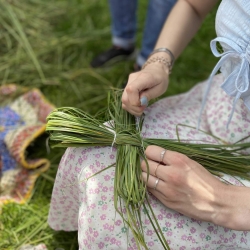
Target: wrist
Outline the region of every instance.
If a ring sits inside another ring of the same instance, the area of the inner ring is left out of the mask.
[[[161,53],[165,53],[165,57],[166,56],[170,57],[170,62],[171,70],[173,66],[175,61],[175,57],[172,52],[172,51],[164,47],[162,48],[158,48],[154,49],[150,55],[149,54],[149,58],[153,55]]]
[[[166,70],[168,74],[170,74],[175,60],[175,58],[173,54],[169,49],[165,48],[156,48],[158,49],[154,49],[143,66],[142,69],[143,69],[150,64],[155,63],[159,63],[165,66],[165,70]]]
[[[152,56],[152,57],[148,59],[142,67],[142,69],[144,69],[150,65],[154,64],[155,65],[159,64],[158,65],[158,66],[163,68],[164,71],[168,74],[172,73],[171,72],[171,65],[170,61],[166,57],[160,56]]]
[[[163,81],[163,79],[169,79],[170,71],[169,67],[167,67],[162,63],[158,61],[155,61],[155,62],[147,64],[142,70],[144,70],[148,72],[150,72],[154,75],[156,79],[162,79],[158,81]]]
[[[219,201],[216,205],[215,212],[213,216],[212,221],[214,224],[235,230],[239,230],[241,231],[246,230],[250,230],[250,189],[246,187],[242,187],[230,185],[224,187],[224,190],[220,194]]]

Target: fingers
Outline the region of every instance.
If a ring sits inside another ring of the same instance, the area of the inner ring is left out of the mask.
[[[143,76],[142,78],[139,72],[137,73],[131,74],[129,77],[128,83],[123,93],[122,98],[122,108],[126,110],[132,114],[136,116],[141,116],[143,112],[147,106],[148,100],[149,100],[147,96],[141,94],[143,88],[147,88],[144,85]],[[142,97],[142,103],[141,100],[140,100]]]
[[[162,147],[154,146],[148,146],[145,152],[145,155],[147,159],[147,164],[146,161],[142,161],[141,164],[142,171],[148,173],[152,176],[160,179],[166,182],[178,182],[185,177],[185,173],[189,171],[192,168],[196,167],[198,164],[186,156],[180,153],[168,150],[163,149]]]
[[[161,68],[157,68],[155,65],[151,65],[151,69],[149,66],[148,68],[136,73],[130,74],[127,85],[123,93],[122,98],[122,107],[133,115],[140,116],[143,112],[147,106],[147,105],[150,100],[160,96],[166,91],[168,84],[168,75]]]
[[[185,165],[186,161],[190,161],[190,159],[185,155],[174,151],[168,150],[166,150],[164,148],[157,146],[148,146],[146,150],[145,149],[145,154],[147,158],[147,159],[158,162],[162,162],[164,166],[165,165]],[[162,159],[161,158],[161,153],[164,152]],[[165,152],[163,151],[165,150]]]
[[[151,100],[158,97],[164,93],[167,89],[167,85],[160,82],[160,83],[154,85],[153,87],[143,90],[143,92],[141,92],[141,95],[145,96],[149,99],[147,100]]]
[[[165,202],[169,202],[168,196],[173,197],[177,197],[177,193],[170,187],[169,187],[167,183],[161,179],[155,177],[151,175],[150,174],[147,180],[147,175],[144,171],[142,174],[142,177],[147,186],[148,191],[151,193],[166,205],[168,204]]]
[[[142,175],[143,180],[146,184],[148,188],[150,188],[154,190],[162,190],[160,189],[164,188],[164,182],[158,178],[151,175],[150,174],[147,180],[147,173],[143,172]]]
[[[168,167],[168,166],[160,164],[159,162],[155,162],[155,161],[148,160],[148,167],[145,161],[142,161],[141,165],[142,171],[146,173],[149,172],[149,174],[157,178],[160,176],[162,179],[163,173],[164,172],[165,172],[164,168]]]

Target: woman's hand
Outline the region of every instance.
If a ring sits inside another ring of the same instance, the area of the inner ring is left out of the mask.
[[[198,163],[184,155],[173,151],[167,150],[157,146],[148,146],[145,152],[149,165],[149,177],[147,181],[147,166],[144,160],[141,165],[143,172],[142,176],[148,187],[148,190],[166,206],[194,219],[211,222],[215,224],[237,230],[250,230],[250,189],[246,187],[241,187],[225,184],[211,174],[203,167]]]
[[[136,73],[130,74],[128,82],[122,96],[122,107],[126,110],[132,114],[136,116],[141,116],[149,101],[154,98],[158,97],[163,94],[166,90],[168,86],[168,71],[165,66],[158,62],[156,62],[149,65],[144,69]]]

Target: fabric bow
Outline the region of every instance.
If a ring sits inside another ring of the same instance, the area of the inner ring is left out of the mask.
[[[216,39],[212,40],[210,44],[212,52],[216,57],[221,57],[220,59],[214,68],[208,80],[208,85],[203,97],[202,104],[199,116],[197,128],[200,128],[201,117],[203,110],[205,106],[206,100],[211,87],[213,77],[214,77],[217,72],[222,66],[225,61],[230,58],[238,58],[239,62],[234,68],[234,69],[224,81],[220,87],[230,96],[234,97],[233,107],[230,114],[227,124],[227,129],[231,121],[238,99],[241,98],[248,109],[250,110],[250,91],[249,87],[250,81],[250,72],[249,68],[250,60],[250,44],[244,49],[243,49],[233,41],[227,38],[221,37],[217,37]],[[221,53],[217,50],[216,44],[217,42],[224,43],[229,49],[228,51]]]

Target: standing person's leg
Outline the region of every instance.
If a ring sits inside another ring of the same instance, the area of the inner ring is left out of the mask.
[[[136,62],[139,67],[143,65],[154,48],[156,42],[163,26],[167,17],[177,0],[149,0],[149,3],[147,12],[147,16],[143,35],[142,46],[141,50],[137,58]]]
[[[134,47],[135,41],[136,30],[137,22],[136,11],[137,13],[137,0],[109,0],[109,3],[112,21],[112,42],[114,46],[120,47],[124,49],[130,49]]]
[[[109,2],[112,24],[112,42],[113,46],[111,48],[97,56],[91,63],[91,67],[102,67],[105,63],[110,62],[114,60],[116,61],[130,56],[133,54],[135,45],[135,38],[137,22],[136,11],[137,13],[137,0],[109,0]]]

